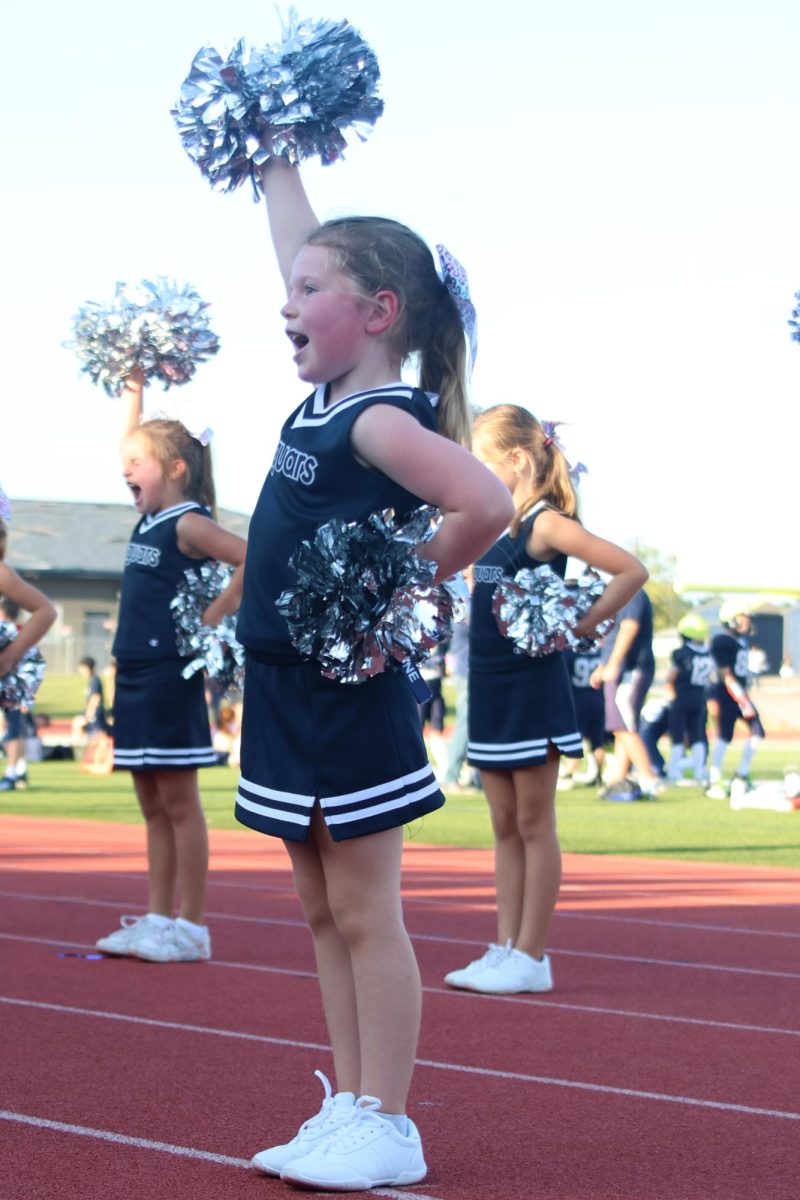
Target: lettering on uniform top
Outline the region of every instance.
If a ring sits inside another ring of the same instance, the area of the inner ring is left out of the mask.
[[[149,646],[154,648],[159,645],[159,639],[155,638],[151,638],[148,642]]]
[[[475,583],[485,583],[496,584],[504,577],[502,567],[498,566],[475,565],[473,569],[473,579]]]
[[[279,441],[271,468],[271,473],[279,473],[289,479],[307,486],[314,482],[318,461],[314,456],[294,449]]]
[[[150,567],[158,567],[161,556],[161,550],[155,547],[136,543],[130,543],[127,548],[126,561],[126,565],[132,564]]]

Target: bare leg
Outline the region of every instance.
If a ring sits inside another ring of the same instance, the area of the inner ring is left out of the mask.
[[[514,782],[517,799],[517,816],[519,833],[524,846],[525,862],[525,889],[522,910],[522,920],[514,947],[538,959],[544,954],[552,916],[558,899],[562,872],[561,852],[556,830],[555,798],[559,756],[555,748],[551,746],[547,763],[514,772]]]
[[[561,852],[556,832],[555,811],[555,796],[559,756],[552,746],[548,760],[544,765],[508,772],[482,770],[482,779],[490,810],[495,839],[495,873],[498,913],[498,943],[502,945],[510,938],[515,948],[539,959],[544,952],[548,930],[559,892],[561,879]]]
[[[525,851],[517,822],[517,802],[513,774],[508,771],[489,770],[481,768],[481,780],[489,807],[495,841],[495,880],[497,907],[497,943],[504,946],[509,939],[515,945],[522,923],[522,909],[525,890]]]
[[[403,827],[335,843],[319,816],[315,813],[315,835],[326,880],[327,898],[336,926],[349,951],[357,1014],[361,1067],[359,1093],[379,1096],[385,1112],[404,1114],[415,1058],[421,1012],[421,983],[415,956],[403,922],[400,888],[400,874],[403,837]]]
[[[173,881],[177,883],[180,903],[179,916],[201,926],[204,922],[204,917],[209,855],[207,826],[199,794],[197,770],[193,768],[188,770],[154,772],[159,799],[171,831],[174,859]]]
[[[176,855],[173,829],[160,800],[156,773],[151,771],[137,771],[132,774],[138,801],[146,823],[147,858],[148,866],[148,911],[169,917],[173,915],[176,886]]]
[[[288,841],[284,843],[291,859],[295,886],[312,936],[326,1022],[333,1050],[336,1090],[361,1094],[361,1058],[355,988],[349,950],[337,928],[328,903],[325,876],[316,842],[316,833],[312,827],[309,843],[305,844]]]

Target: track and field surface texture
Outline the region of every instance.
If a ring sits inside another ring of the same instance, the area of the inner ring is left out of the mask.
[[[757,1200],[796,1200],[800,1187],[800,871],[597,856],[565,856],[565,883],[549,941],[557,989],[550,996],[488,997],[450,991],[441,982],[446,971],[479,955],[495,934],[491,854],[410,842],[405,850],[405,917],[418,955],[425,989],[422,1033],[410,1109],[421,1130],[430,1171],[423,1184],[376,1194],[435,1200]],[[141,913],[146,894],[143,828],[7,816],[0,819],[0,1195],[5,1200],[124,1198],[128,1200],[262,1200],[303,1194],[246,1169],[252,1153],[290,1136],[318,1107],[322,1092],[313,1070],[332,1071],[310,946],[281,844],[249,832],[213,831],[208,913],[215,954],[211,964],[160,965],[86,957],[97,937],[115,928],[122,913]]]

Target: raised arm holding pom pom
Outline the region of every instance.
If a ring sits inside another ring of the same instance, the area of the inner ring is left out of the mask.
[[[353,1120],[379,1150],[376,1157],[345,1141],[335,1153],[318,1154],[317,1125],[254,1156],[256,1169],[304,1186],[349,1190],[417,1182],[427,1173],[419,1135],[406,1113],[406,1099],[415,1057],[420,1013],[419,973],[401,915],[399,874],[404,825],[439,807],[444,800],[427,758],[413,692],[402,672],[376,674],[355,686],[322,678],[318,664],[301,660],[275,602],[292,579],[288,559],[331,518],[358,523],[389,508],[401,516],[429,503],[445,514],[437,534],[418,551],[434,559],[440,580],[464,567],[493,542],[513,514],[509,491],[463,447],[469,442],[465,329],[453,296],[439,277],[430,249],[407,227],[383,218],[355,217],[318,224],[297,169],[274,157],[261,170],[271,232],[288,297],[282,312],[300,378],[315,389],[287,420],[251,524],[247,573],[237,634],[248,650],[237,818],[255,829],[284,839],[314,943],[334,1059],[337,1091],[324,1104],[345,1136]],[[420,387],[401,382],[402,364],[415,352],[420,354]]]
[[[144,372],[136,368],[123,378],[125,416],[122,446],[123,474],[140,518],[131,537],[124,567],[118,626],[112,650],[117,663],[114,711],[114,767],[132,771],[135,791],[147,826],[148,876],[148,912],[139,919],[122,918],[121,927],[95,943],[102,953],[164,963],[209,959],[211,953],[209,932],[203,921],[208,863],[207,831],[198,786],[198,767],[216,765],[209,727],[202,673],[184,674],[187,663],[178,646],[171,604],[186,573],[217,559],[236,568],[232,583],[211,607],[226,613],[238,608],[246,543],[214,521],[215,498],[210,449],[175,419],[142,420]]]

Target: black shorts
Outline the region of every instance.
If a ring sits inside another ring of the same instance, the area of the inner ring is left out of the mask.
[[[540,658],[531,658],[521,665],[513,660],[493,671],[471,671],[469,678],[469,737],[467,751],[468,763],[479,768],[508,771],[545,763],[553,744],[563,756],[583,758],[582,739],[578,729],[572,688],[566,664],[561,654],[556,653]]]
[[[204,690],[203,673],[198,671],[187,681],[180,676],[186,660],[156,660],[152,662],[142,660],[137,662],[119,662],[117,666],[114,707],[114,769],[145,770],[183,770],[216,764],[216,755],[212,746]]]
[[[722,685],[714,690],[712,697],[718,704],[717,729],[719,740],[729,743],[733,737],[736,722],[740,720],[745,722],[749,727],[750,736],[764,738],[765,732],[757,711],[753,718],[744,718],[738,705]]]
[[[706,741],[707,708],[705,696],[701,691],[699,696],[687,696],[677,695],[668,708],[668,723],[669,735],[673,745],[681,745],[687,738],[690,745]]]
[[[605,727],[605,709],[603,689],[588,687],[574,688],[573,696],[575,705],[578,729],[582,737],[588,741],[593,751],[604,746],[606,740]]]
[[[417,701],[403,672],[380,674],[359,684],[343,684],[324,678],[315,664],[277,665],[261,662],[248,655],[245,673],[241,751],[241,775],[234,814],[241,823],[263,833],[294,841],[307,842],[312,809],[317,801],[333,839],[338,841],[404,825],[444,805],[444,798],[429,763],[421,730]]]

